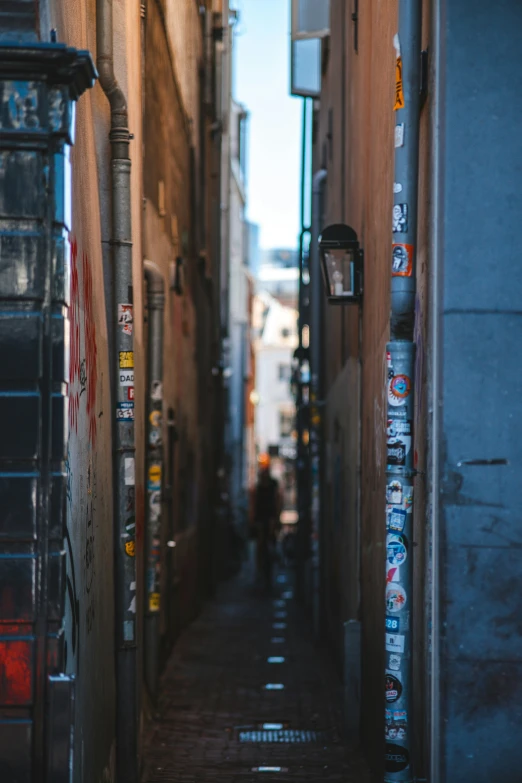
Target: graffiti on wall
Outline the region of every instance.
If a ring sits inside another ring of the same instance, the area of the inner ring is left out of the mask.
[[[67,557],[67,590],[68,602],[66,624],[68,644],[66,648],[66,659],[70,655],[78,671],[80,663],[80,634],[83,626],[88,637],[92,630],[95,618],[96,536],[96,511],[97,491],[96,470],[93,456],[96,443],[98,422],[97,405],[98,358],[96,326],[94,310],[92,270],[87,253],[80,253],[76,238],[71,237],[71,280],[69,313],[70,323],[69,423],[69,440],[66,463],[67,479],[67,524],[66,535]]]
[[[97,349],[96,326],[93,308],[93,287],[91,267],[87,254],[83,253],[81,262],[82,280],[80,285],[78,244],[76,238],[71,239],[71,297],[69,313],[70,321],[70,369],[69,392],[69,424],[72,431],[78,433],[80,399],[85,393],[88,424],[88,436],[91,446],[95,447],[97,432],[96,395],[97,389]],[[82,331],[84,336],[82,353]]]

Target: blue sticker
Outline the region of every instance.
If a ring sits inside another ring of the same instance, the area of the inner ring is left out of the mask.
[[[392,533],[388,533],[386,542],[387,550],[387,561],[392,566],[399,566],[403,565],[407,558],[408,553],[407,540],[403,535]]]
[[[387,631],[399,632],[400,628],[400,619],[395,617],[387,616],[385,622],[385,627]]]
[[[134,420],[134,402],[117,402],[116,411],[116,416],[117,420]]]
[[[388,526],[390,530],[393,530],[399,532],[403,532],[404,527],[406,519],[407,511],[402,509],[396,508],[392,508],[389,514],[389,522]]]

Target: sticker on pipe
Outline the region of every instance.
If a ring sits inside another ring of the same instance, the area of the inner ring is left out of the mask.
[[[385,623],[385,627],[386,631],[395,632],[395,633],[399,632],[400,628],[400,618],[391,616],[386,616]]]
[[[405,563],[408,553],[408,543],[406,537],[402,534],[388,533],[386,542],[387,552],[387,561],[390,566],[395,566],[399,567]]]
[[[402,684],[399,679],[395,676],[391,674],[386,674],[385,679],[385,698],[387,703],[394,703],[399,700],[402,694]]]
[[[123,420],[134,420],[134,402],[118,402],[116,409],[116,419],[120,421]]]
[[[133,457],[129,458],[124,458],[124,482],[126,486],[135,486],[135,461]]]
[[[161,426],[162,420],[162,415],[161,411],[157,410],[153,410],[149,416],[149,421],[152,427],[157,428]]]
[[[158,464],[154,464],[149,467],[148,476],[148,490],[159,490],[161,487],[161,474],[162,476],[161,466]]]
[[[128,335],[132,335],[133,329],[133,304],[123,304],[119,303],[118,306],[118,323],[123,333]]]
[[[400,123],[395,126],[394,141],[395,148],[399,148],[404,146],[404,123]]]
[[[404,509],[392,506],[387,509],[387,530],[401,533],[403,532],[406,520],[407,511]]]
[[[161,401],[163,397],[163,386],[161,381],[153,381],[151,385],[151,392],[150,396],[153,401]]]
[[[405,770],[409,765],[409,754],[408,749],[397,744],[389,742],[385,743],[385,771],[389,773],[396,773]]]
[[[387,464],[390,466],[404,466],[406,462],[406,458],[411,449],[412,438],[411,435],[411,421],[407,420],[400,421],[393,419],[387,419]]]
[[[401,666],[401,656],[393,653],[391,653],[389,657],[388,666],[389,669],[395,671],[399,671]]]
[[[386,586],[385,597],[386,611],[390,613],[397,613],[403,610],[407,601],[407,595],[405,590],[400,584],[394,583],[390,583]]]
[[[134,369],[134,356],[133,351],[119,351],[119,369]]]
[[[404,741],[407,735],[408,721],[407,711],[403,710],[395,710],[385,709],[385,740],[395,740]]]
[[[394,111],[404,108],[405,104],[402,75],[402,57],[398,56],[396,59],[395,72],[395,92]]]
[[[397,634],[393,634],[385,633],[385,648],[387,652],[404,653],[405,639],[404,635]]]
[[[396,243],[392,245],[392,277],[408,277],[412,276],[413,268],[414,245],[408,244]]]
[[[393,480],[387,485],[386,494],[386,499],[388,504],[392,504],[398,506],[402,505],[403,499],[403,490],[402,483],[398,480]]]
[[[120,368],[119,375],[119,382],[120,386],[125,387],[134,387],[134,370],[121,370]]]
[[[392,216],[392,231],[394,234],[401,233],[406,233],[408,230],[408,205],[405,203],[401,203],[393,205]]]
[[[149,594],[149,611],[156,612],[160,610],[160,594],[156,592]]]
[[[403,108],[405,104],[403,88],[402,69],[402,62],[400,42],[398,34],[395,34],[393,40],[393,44],[396,53],[395,76],[395,92],[394,111]]]
[[[411,381],[405,374],[398,374],[391,378],[388,385],[388,401],[391,406],[397,407],[404,406],[411,390]]]

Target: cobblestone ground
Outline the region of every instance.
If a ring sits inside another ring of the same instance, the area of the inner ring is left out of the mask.
[[[162,679],[157,711],[145,742],[144,782],[209,783],[242,783],[263,781],[369,783],[370,777],[359,753],[345,749],[340,737],[340,689],[329,663],[317,649],[294,601],[290,574],[281,570],[276,576],[273,594],[269,597],[253,589],[242,576],[223,585],[217,597],[179,639]],[[284,658],[284,662],[268,662],[273,657]],[[283,688],[266,689],[269,683]]]

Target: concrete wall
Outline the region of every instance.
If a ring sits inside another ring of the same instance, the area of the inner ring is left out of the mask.
[[[522,25],[522,5],[511,0],[495,3],[493,16],[485,0],[474,3],[472,14],[467,3],[456,1],[435,4],[433,50],[437,68],[433,85],[437,106],[438,140],[433,161],[433,327],[432,331],[435,435],[430,481],[434,512],[435,583],[433,669],[437,699],[433,705],[433,780],[451,783],[498,781],[513,783],[520,779],[519,742],[522,727],[520,590],[521,586],[520,549],[521,402],[520,391],[521,293],[520,236],[522,148],[519,135],[522,125],[520,32]]]

